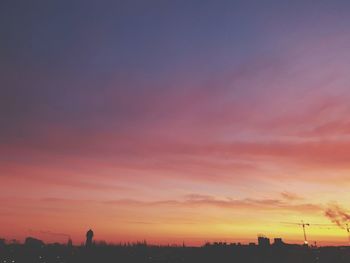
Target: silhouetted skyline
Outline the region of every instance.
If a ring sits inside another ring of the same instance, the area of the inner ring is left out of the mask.
[[[35,237],[46,242],[66,242],[70,237],[75,244],[85,243],[87,229],[91,228],[95,233],[94,239],[115,243],[145,240],[153,244],[185,244],[199,246],[206,242],[255,242],[258,233],[272,238],[281,237],[287,243],[316,242],[320,245],[348,245],[350,216],[349,168],[350,158],[350,51],[350,1],[340,0],[234,0],[102,0],[18,1],[2,0],[0,6],[0,237],[24,241],[26,237]],[[306,238],[300,225],[302,220],[311,226],[305,226]]]
[[[1,262],[19,263],[24,262],[28,263],[35,262],[44,263],[58,262],[62,263],[71,262],[77,263],[82,262],[86,263],[105,262],[159,262],[224,262],[261,263],[268,262],[272,263],[289,262],[293,263],[297,262],[314,263],[318,262],[329,263],[337,262],[338,263],[348,262],[350,258],[350,247],[309,247],[305,245],[296,245],[284,243],[282,239],[276,237],[271,245],[269,238],[262,236],[258,237],[259,244],[250,243],[249,245],[236,244],[224,242],[207,243],[200,247],[176,246],[172,245],[164,246],[154,246],[143,242],[114,245],[103,242],[96,243],[94,242],[86,246],[76,246],[57,244],[45,244],[40,240],[30,237],[26,238],[25,244],[13,243],[0,243],[0,258]],[[88,239],[89,241],[92,233],[88,231]]]

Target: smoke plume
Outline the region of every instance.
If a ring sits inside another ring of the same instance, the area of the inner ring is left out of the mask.
[[[348,223],[350,220],[350,214],[349,214],[342,208],[339,205],[335,204],[331,204],[325,211],[325,216],[329,218],[333,223],[337,224],[340,228],[344,229],[344,225]]]

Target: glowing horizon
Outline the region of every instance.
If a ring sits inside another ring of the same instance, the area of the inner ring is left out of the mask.
[[[83,242],[86,230],[93,228],[96,239],[115,243],[147,240],[151,243],[201,245],[206,241],[253,242],[260,233],[272,238],[281,236],[286,242],[303,243],[302,228],[281,223],[302,221],[312,224],[307,229],[308,242],[323,245],[349,245],[349,240],[345,225],[349,220],[350,180],[350,101],[349,3],[342,1],[311,3],[303,1],[254,1],[250,4],[240,1],[159,2],[129,1],[95,3],[91,0],[80,4],[42,3],[39,8],[34,5],[15,6],[9,2],[0,12],[5,22],[0,26],[6,40],[0,47],[2,55],[0,130],[0,226],[0,238],[23,240],[27,236],[38,237],[47,242],[64,242],[69,234],[76,244]]]

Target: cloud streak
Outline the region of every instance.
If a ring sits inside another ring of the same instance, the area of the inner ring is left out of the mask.
[[[48,198],[41,200],[44,202],[70,204],[68,203],[77,204],[84,204],[95,203],[117,207],[154,207],[152,208],[160,207],[184,208],[188,208],[211,207],[228,210],[241,209],[245,209],[249,210],[253,209],[260,210],[277,210],[292,211],[302,213],[317,213],[323,210],[323,205],[300,202],[289,202],[292,200],[272,199],[260,199],[246,198],[242,199],[224,198],[217,198],[213,196],[206,195],[191,194],[182,199],[149,201],[143,201],[135,199],[128,199],[106,200],[99,201],[89,200],[72,200],[56,198]]]

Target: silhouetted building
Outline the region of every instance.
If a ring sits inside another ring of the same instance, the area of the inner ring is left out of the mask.
[[[143,246],[143,242],[140,243],[119,245],[97,246],[89,249],[79,249],[81,248],[70,249],[66,246],[60,245],[46,245],[38,249],[19,244],[15,245],[9,242],[4,247],[0,247],[0,263],[20,263],[18,262],[30,263],[101,263],[99,262],[110,263],[118,262],[125,263],[138,263],[142,262],[151,263],[179,262],[184,263],[210,263],[214,262],[227,263],[331,263],[350,263],[350,247],[332,247],[308,248],[297,245],[286,244],[286,248],[260,246],[248,245],[233,246],[227,245],[216,246],[208,244],[203,247],[193,247],[189,246],[184,248],[178,245],[170,246]],[[30,238],[26,244],[31,244]]]
[[[45,245],[44,242],[38,239],[31,237],[27,237],[25,240],[25,245],[32,248],[41,248]]]
[[[285,244],[282,239],[283,238],[274,238],[274,245],[277,246],[281,246],[285,245]]]
[[[261,235],[262,236],[258,236],[258,245],[262,247],[270,246],[270,239],[266,237]]]
[[[91,230],[87,231],[86,236],[86,244],[85,244],[87,248],[91,247],[93,243],[93,238],[94,234],[92,230],[90,229]]]
[[[73,239],[69,238],[67,243],[67,247],[70,247],[70,249],[73,245],[72,240]]]

